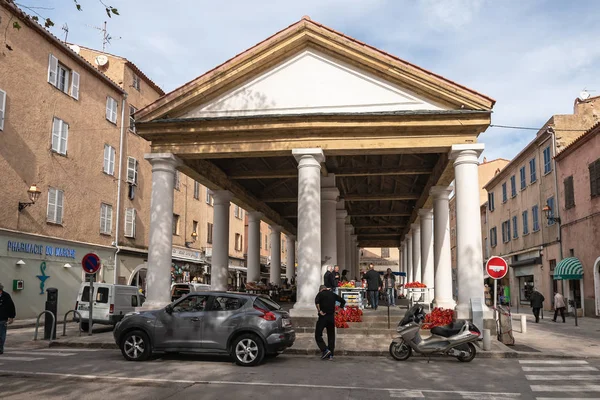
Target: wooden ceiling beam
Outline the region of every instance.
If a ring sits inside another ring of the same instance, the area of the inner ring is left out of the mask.
[[[385,237],[396,236],[399,238],[401,234],[397,232],[395,233],[359,233],[357,234],[359,239],[362,237],[368,237],[366,238],[373,237]]]
[[[344,200],[353,202],[366,201],[405,201],[418,200],[421,194],[396,194],[376,193],[371,194],[347,194],[344,196]]]
[[[392,248],[400,246],[400,240],[392,239],[382,239],[378,240],[368,239],[359,240],[358,241],[358,245],[363,248]]]
[[[373,217],[410,217],[412,213],[406,212],[389,212],[379,213],[375,212],[371,213],[363,213],[362,211],[358,210],[357,209],[356,213],[349,212],[349,216],[354,218]]]
[[[403,228],[407,226],[406,224],[384,224],[370,225],[366,224],[362,225],[358,224],[354,224],[352,225],[356,228],[363,229],[376,229],[397,228]]]
[[[383,176],[392,176],[423,175],[432,173],[432,168],[399,168],[401,167],[387,168],[376,167],[368,168],[347,168],[333,168],[326,172],[327,174],[332,173],[339,177]],[[228,173],[229,178],[235,180],[262,179],[294,178],[298,176],[298,171],[295,169],[275,169],[251,171],[238,171]]]

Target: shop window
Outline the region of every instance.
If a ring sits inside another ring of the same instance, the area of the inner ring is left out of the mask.
[[[534,276],[525,276],[519,277],[520,297],[520,304],[530,304],[531,296],[533,292],[534,286]]]
[[[573,177],[572,175],[564,179],[564,184],[565,204],[565,208],[568,209],[573,208],[575,205],[574,194],[574,188]]]

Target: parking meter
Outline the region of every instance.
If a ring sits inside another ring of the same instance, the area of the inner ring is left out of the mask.
[[[56,340],[56,323],[58,307],[58,289],[54,288],[49,288],[45,291],[47,292],[47,297],[45,305],[45,310],[52,312],[55,318],[53,319],[46,314],[44,318],[44,339],[49,340]],[[54,333],[54,337],[50,338],[52,330]]]

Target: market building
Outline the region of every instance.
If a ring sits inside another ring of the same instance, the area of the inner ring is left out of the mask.
[[[498,173],[484,186],[488,193],[487,212],[487,234],[491,255],[505,258],[509,266],[510,302],[511,306],[524,305],[529,307],[531,294],[535,288],[548,300],[544,303],[545,309],[552,309],[553,291],[563,289],[558,281],[554,279],[554,271],[557,264],[565,255],[561,253],[559,225],[554,218],[559,217],[560,201],[557,191],[558,179],[553,157],[598,121],[599,97],[575,101],[573,114],[563,115],[555,115],[547,121],[537,133],[535,138]],[[546,216],[543,211],[546,206],[553,211]],[[574,297],[579,297],[579,289],[574,287]],[[570,298],[570,294],[566,292],[565,297]]]
[[[558,182],[560,216],[556,222],[559,227],[563,259],[555,267],[555,276],[564,274],[571,275],[564,279],[564,289],[570,299],[574,300],[584,316],[600,316],[600,249],[598,245],[600,238],[600,124],[597,124],[566,147],[555,157]],[[558,282],[559,287],[563,288],[563,283]]]
[[[259,220],[269,223],[279,240],[281,231],[298,241],[297,300],[291,312],[296,315],[314,315],[314,297],[320,284],[323,261],[335,264],[341,259],[355,271],[359,264],[359,248],[403,246],[405,239],[423,238],[414,244],[411,264],[403,263],[401,268],[417,276],[422,260],[424,272],[435,280],[436,305],[451,302],[451,264],[448,205],[451,181],[456,181],[459,297],[457,309],[459,318],[470,317],[471,302],[483,298],[482,250],[479,214],[471,211],[479,207],[479,186],[477,182],[477,160],[484,148],[476,139],[489,125],[494,100],[305,18],[163,97],[135,114],[139,135],[151,142],[151,152],[144,157],[151,162],[153,184],[148,269],[154,283],[148,290],[147,308],[160,307],[169,302],[164,293],[170,281],[165,265],[171,257],[172,193],[173,177],[179,170],[213,190],[215,200],[214,233],[212,253],[211,284],[215,290],[226,287],[230,203],[257,214],[249,221],[248,277],[260,271]],[[270,260],[275,277],[279,276],[280,260]],[[350,216],[350,228],[341,223]]]

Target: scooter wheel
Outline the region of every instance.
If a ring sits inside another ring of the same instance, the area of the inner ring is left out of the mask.
[[[469,354],[465,356],[458,356],[457,359],[462,362],[469,362],[473,360],[475,358],[476,354],[476,348],[473,343],[466,343],[466,345],[460,347],[466,347],[469,349],[461,349],[463,348],[459,349],[463,351],[468,351]]]
[[[411,356],[412,352],[412,348],[403,341],[399,343],[392,342],[389,347],[389,352],[392,357],[396,360],[401,361],[407,360]]]

